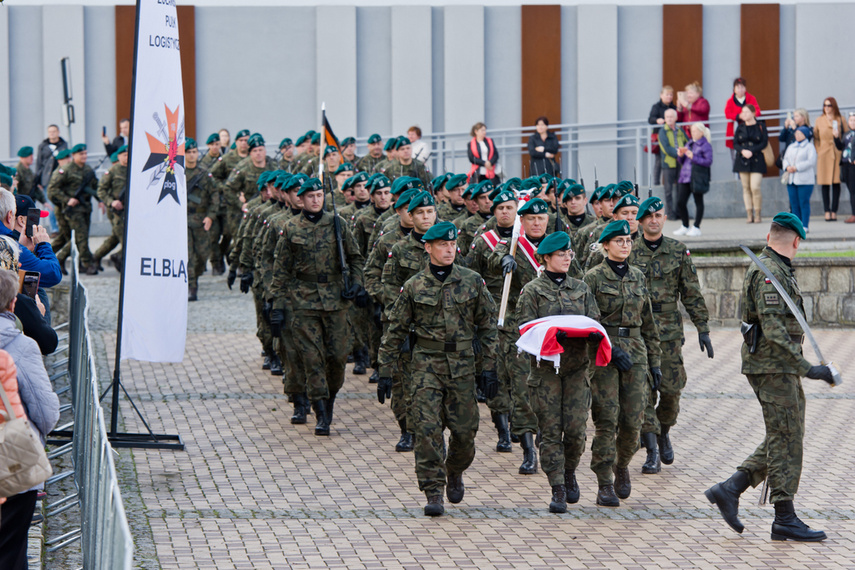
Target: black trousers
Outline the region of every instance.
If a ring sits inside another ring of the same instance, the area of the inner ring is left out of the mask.
[[[33,490],[9,497],[5,503],[0,506],[0,569],[7,570],[27,570],[28,566],[27,557],[27,544],[28,532],[34,513],[37,495],[37,491]]]
[[[855,215],[855,164],[849,163],[841,164],[841,178],[845,180],[849,192],[849,196],[852,215]]]
[[[821,185],[823,204],[824,212],[831,212],[836,213],[838,209],[841,189],[840,183],[835,183],[830,185]],[[831,190],[831,196],[829,200],[829,190]]]
[[[704,214],[704,204],[703,193],[696,193],[691,191],[691,185],[688,183],[678,183],[677,213],[681,220],[684,227],[689,227],[688,199],[691,194],[694,198],[696,212],[695,217],[694,226],[699,228]]]

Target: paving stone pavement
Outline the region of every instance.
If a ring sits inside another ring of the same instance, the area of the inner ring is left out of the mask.
[[[595,507],[596,486],[586,450],[578,474],[583,497],[562,516],[547,513],[550,491],[545,475],[517,475],[522,456],[518,446],[508,455],[494,452],[496,437],[486,405],[479,406],[482,420],[474,465],[465,473],[466,495],[461,505],[446,505],[446,516],[431,520],[421,515],[425,497],[417,489],[411,453],[396,453],[397,429],[390,409],[377,403],[366,376],[348,375],[329,438],[314,437],[312,425],[292,426],[280,380],[262,371],[251,299],[226,288],[224,279],[204,276],[200,284],[200,302],[190,304],[186,356],[181,364],[124,363],[124,383],[156,431],[183,434],[186,452],[121,450],[123,493],[137,544],[137,565],[146,568],[480,568],[855,568],[855,484],[848,479],[855,447],[855,378],[847,378],[847,362],[855,350],[855,333],[847,330],[817,330],[825,355],[843,365],[844,384],[832,390],[819,381],[804,380],[808,402],[804,473],[795,506],[805,522],[830,534],[827,542],[812,544],[770,542],[769,535],[772,505],[758,506],[759,488],[743,495],[744,535],[731,531],[703,496],[703,489],[728,476],[764,437],[760,408],[739,368],[740,336],[736,330],[713,330],[716,358],[710,361],[698,348],[694,330],[688,330],[684,353],[689,377],[678,425],[671,430],[677,460],[657,475],[640,475],[644,454],[638,453],[631,466],[633,493],[617,510]],[[90,317],[100,370],[112,370],[118,278],[110,268],[102,276],[84,278],[93,306]],[[143,428],[125,405],[122,418],[127,431]]]

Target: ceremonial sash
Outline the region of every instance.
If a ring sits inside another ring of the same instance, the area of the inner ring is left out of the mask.
[[[500,240],[500,236],[498,234],[495,230],[491,230],[488,232],[482,233],[481,236],[491,251],[494,251],[497,245]]]
[[[518,239],[518,249],[522,251],[523,254],[535,270],[538,275],[543,271],[543,267],[537,261],[535,255],[536,249],[532,243],[522,234]]]

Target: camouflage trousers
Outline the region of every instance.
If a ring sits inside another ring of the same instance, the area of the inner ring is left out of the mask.
[[[257,327],[257,337],[261,343],[265,353],[269,355],[273,353],[273,339],[269,324],[263,317],[263,303],[264,305],[263,292],[260,286],[253,286],[251,289],[254,301],[256,311]]]
[[[371,324],[370,319],[372,306],[362,308],[357,307],[355,303],[351,303],[348,310],[349,318],[353,331],[353,351],[358,350],[367,345],[369,341],[369,333]]]
[[[80,262],[84,267],[89,265],[93,260],[93,256],[89,246],[89,232],[90,226],[91,210],[83,209],[80,205],[74,208],[65,210],[65,216],[69,231],[75,231],[75,243],[80,254]],[[71,254],[71,246],[69,238],[56,255],[61,264]]]
[[[747,472],[751,485],[755,487],[768,477],[768,485],[770,492],[770,502],[774,503],[793,499],[798,489],[802,469],[805,420],[805,398],[800,379],[796,374],[750,374],[747,378],[761,405],[766,431],[764,439],[752,455],[747,458],[737,470]]]
[[[412,409],[411,416],[413,421],[415,468],[420,489],[429,496],[442,494],[446,481],[447,473],[462,473],[471,465],[475,454],[475,439],[479,422],[479,412],[475,394],[475,385],[473,376],[454,378],[432,373],[429,359],[413,361],[412,388]],[[447,456],[443,461],[443,434],[446,427],[450,432]]]
[[[220,239],[222,235],[222,229],[223,225],[221,220],[222,216],[213,216],[211,228],[208,233],[209,245],[209,259],[213,267],[214,266],[222,261],[224,256],[220,249]]]
[[[683,362],[682,350],[683,340],[678,339],[670,341],[660,341],[660,346],[662,351],[661,360],[662,379],[658,393],[651,388],[645,412],[644,421],[641,432],[660,434],[662,425],[667,426],[675,426],[680,408],[680,398],[687,381],[687,377]]]
[[[210,252],[210,241],[206,231],[201,227],[188,227],[188,258],[189,262],[188,273],[188,287],[198,287],[198,277],[204,273],[207,262]]]
[[[284,394],[304,394],[306,390],[306,376],[301,354],[296,345],[294,329],[294,312],[286,306],[284,310],[285,319],[282,325],[282,333],[279,339],[274,338],[274,349],[278,349],[278,353],[283,365],[283,374]]]
[[[63,207],[57,206],[55,208],[55,215],[58,226],[58,230],[56,235],[52,241],[51,246],[55,254],[58,254],[70,240],[71,234],[71,230],[66,217]]]
[[[325,399],[338,392],[343,385],[347,358],[351,345],[351,334],[347,320],[347,309],[336,311],[306,310],[295,310],[293,321],[293,331],[297,349],[301,353],[306,379],[306,390],[308,398],[313,402],[321,399]]]
[[[111,233],[93,255],[96,261],[99,261],[113,250],[117,246],[121,244],[124,237],[124,212],[115,213],[112,209],[108,209],[111,226]]]
[[[384,331],[381,325],[375,316],[375,312],[379,313],[382,306],[378,307],[378,303],[372,300],[369,305],[368,332],[367,336],[368,340],[369,352],[372,365],[376,369],[379,349],[382,339],[382,335]]]
[[[393,382],[391,392],[391,400],[390,405],[396,420],[399,422],[406,419],[409,433],[413,431],[412,427],[413,423],[410,414],[412,406],[412,386],[410,381],[411,367],[411,353],[401,353],[392,366],[392,378]],[[384,328],[388,327],[388,322],[384,322]]]
[[[620,372],[612,363],[605,367],[595,367],[591,382],[592,390],[592,402],[591,413],[595,428],[595,433],[592,444],[591,468],[597,476],[599,486],[613,483],[612,467],[626,468],[639,447],[640,430],[642,425],[649,390],[648,372],[645,359],[640,363],[636,363],[628,372]]]
[[[568,358],[562,358],[562,363],[557,374],[552,363],[543,362],[538,366],[534,358],[530,358],[531,370],[528,381],[533,405],[541,432],[540,459],[542,470],[547,475],[550,486],[564,484],[565,471],[576,471],[586,443],[586,425],[592,398],[587,365],[574,367]]]
[[[499,340],[498,353],[498,375],[500,379],[500,385],[507,384],[509,395],[511,430],[514,435],[521,436],[527,433],[536,433],[538,429],[537,418],[532,407],[528,384],[528,378],[530,370],[529,358],[518,353],[518,349],[515,343],[519,338],[519,333],[500,329],[498,335]],[[489,408],[493,411],[499,411],[495,408]]]

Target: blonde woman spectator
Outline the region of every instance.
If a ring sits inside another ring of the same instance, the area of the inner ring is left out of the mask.
[[[792,214],[796,215],[802,221],[805,231],[809,232],[810,200],[814,187],[816,175],[817,155],[815,147],[810,141],[811,129],[805,125],[797,128],[794,133],[794,142],[788,145],[782,162],[783,169],[788,173],[787,180],[787,187]]]
[[[810,142],[813,138],[813,133],[811,127],[809,113],[805,108],[798,108],[793,111],[793,117],[785,120],[784,127],[781,131],[779,137],[779,146],[781,157],[785,154],[787,146],[795,141],[795,131],[800,127],[805,126],[809,128],[810,132],[808,139]]]
[[[814,142],[817,152],[817,178],[816,183],[821,186],[824,212],[826,221],[836,221],[839,202],[840,188],[840,166],[841,154],[836,145],[834,139],[840,138],[848,129],[841,116],[836,99],[828,96],[823,102],[823,113],[817,120],[813,131],[814,135]]]
[[[710,132],[703,122],[696,122],[690,128],[691,138],[680,158],[681,167],[678,182],[677,212],[681,219],[683,225],[673,233],[677,235],[686,235],[690,237],[697,237],[701,235],[700,226],[704,212],[704,194],[709,191],[710,179],[710,168],[713,161],[713,151],[710,141]],[[692,195],[695,205],[695,215],[694,224],[689,228],[688,198]]]
[[[685,87],[684,99],[678,98],[677,104],[678,118],[678,122],[685,123],[693,123],[697,122],[708,123],[710,112],[710,104],[702,95],[702,88],[699,82],[695,81]],[[686,128],[687,135],[691,135],[689,125]]]
[[[735,131],[733,141],[733,149],[735,153],[733,171],[739,174],[743,189],[743,195],[747,216],[747,223],[760,223],[762,202],[761,185],[763,176],[766,172],[766,165],[762,150],[768,143],[768,135],[765,125],[756,119],[756,110],[753,104],[747,103],[742,108],[739,115],[740,123]]]

